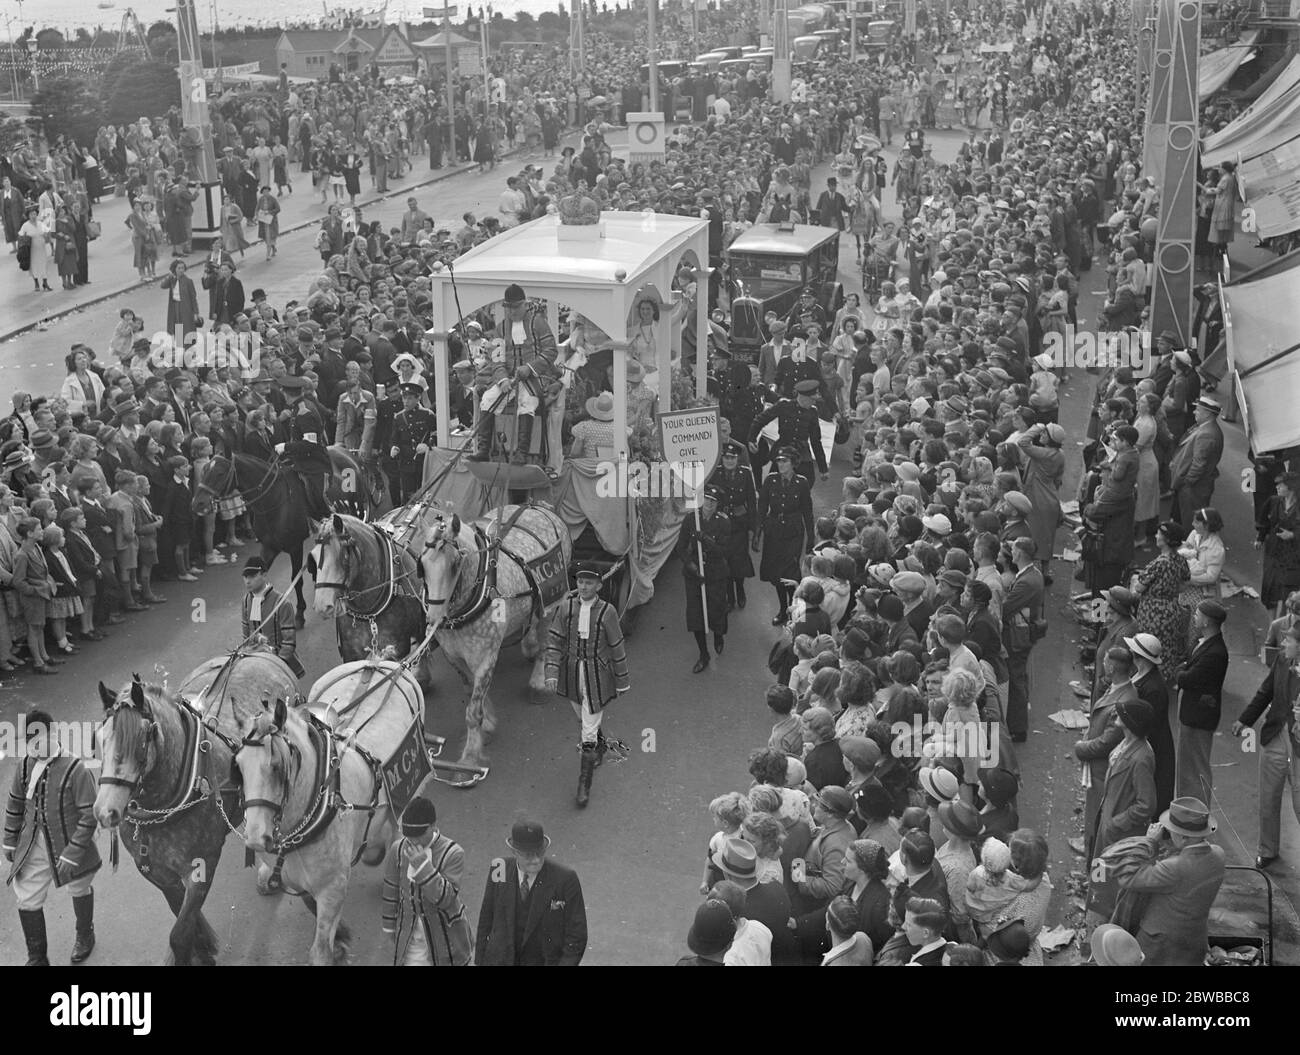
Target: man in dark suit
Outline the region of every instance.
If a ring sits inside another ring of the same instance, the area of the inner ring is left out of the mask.
[[[550,841],[539,822],[524,820],[514,823],[507,844],[513,852],[513,859],[494,862],[489,874],[478,922],[475,961],[479,966],[575,966],[580,963],[587,944],[587,925],[582,889],[576,872],[547,858]]]
[[[1016,572],[1014,580],[1003,601],[1003,642],[1007,653],[1008,685],[1006,718],[1013,742],[1020,743],[1026,741],[1028,729],[1029,687],[1028,660],[1038,632],[1036,625],[1041,617],[1044,592],[1044,580],[1036,559],[1036,546],[1031,536],[1015,538],[1011,548],[1011,562]]]
[[[1175,789],[1178,796],[1192,796],[1204,802],[1210,801],[1213,784],[1211,757],[1213,737],[1221,718],[1222,689],[1228,667],[1228,651],[1221,632],[1227,613],[1218,602],[1207,598],[1199,604],[1192,617],[1198,639],[1187,660],[1173,677],[1179,692]]]
[[[1218,418],[1221,408],[1218,402],[1208,397],[1200,397],[1195,404],[1195,427],[1185,433],[1174,453],[1170,465],[1170,475],[1173,498],[1170,517],[1190,531],[1195,510],[1210,505],[1218,472],[1218,464],[1224,448],[1224,440]]]
[[[1300,747],[1295,744],[1297,717],[1297,698],[1300,694],[1300,625],[1290,629],[1282,638],[1282,651],[1273,662],[1271,669],[1249,704],[1231,728],[1232,734],[1238,738],[1263,715],[1264,723],[1258,735],[1260,763],[1259,816],[1260,836],[1256,867],[1264,868],[1276,861],[1280,852],[1280,837],[1282,798],[1288,773],[1291,778],[1292,805],[1300,820]]]

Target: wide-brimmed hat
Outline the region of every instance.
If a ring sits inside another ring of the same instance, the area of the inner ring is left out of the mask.
[[[729,879],[735,882],[745,890],[757,885],[757,855],[753,846],[741,838],[731,838],[726,840],[722,847],[714,852],[711,859],[713,864]]]
[[[941,802],[937,811],[941,825],[952,835],[966,839],[977,839],[983,828],[978,811],[970,804],[960,800]]]
[[[1137,598],[1129,588],[1121,586],[1115,586],[1103,591],[1109,607],[1126,616],[1132,616],[1137,604]]]
[[[729,908],[724,902],[717,900],[708,900],[697,908],[694,920],[687,936],[687,944],[691,951],[701,956],[715,955],[727,949],[735,937],[736,923]]]
[[[959,793],[960,787],[957,777],[948,769],[941,767],[922,767],[918,774],[918,781],[921,787],[932,797],[942,803],[949,802],[955,799]]]
[[[1141,966],[1145,958],[1137,938],[1117,924],[1103,923],[1094,930],[1090,939],[1091,958],[1099,965],[1110,966]]]
[[[1163,647],[1158,637],[1149,633],[1140,633],[1130,637],[1123,637],[1124,645],[1135,655],[1157,665],[1161,663]]]
[[[1215,399],[1205,396],[1201,396],[1196,400],[1194,405],[1207,410],[1216,415],[1220,414],[1222,410],[1222,405]]]
[[[632,359],[628,359],[626,366],[626,378],[628,383],[634,384],[639,383],[644,379],[646,372],[645,368],[638,360]]]
[[[1210,813],[1207,806],[1199,799],[1190,796],[1172,799],[1169,807],[1159,818],[1161,825],[1170,831],[1189,837],[1207,837],[1217,831],[1217,821]]]
[[[546,852],[551,843],[551,839],[545,835],[543,827],[539,822],[528,820],[520,820],[513,824],[510,835],[506,841],[508,846],[516,852],[533,854]]]
[[[599,421],[612,421],[614,417],[614,400],[612,394],[607,392],[603,392],[598,395],[587,399],[584,404],[587,414],[593,419]]]

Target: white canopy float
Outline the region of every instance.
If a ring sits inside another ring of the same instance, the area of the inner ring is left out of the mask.
[[[662,398],[669,392],[673,353],[680,349],[680,332],[668,326],[681,294],[673,291],[673,281],[684,262],[696,272],[696,334],[708,335],[708,222],[698,218],[652,213],[602,212],[597,236],[577,238],[572,234],[585,228],[561,225],[558,216],[548,216],[519,225],[470,250],[431,278],[435,329],[428,334],[435,344],[435,383],[440,447],[450,446],[447,339],[461,317],[502,300],[506,286],[517,282],[530,298],[546,300],[552,331],[558,331],[559,305],[567,305],[612,337],[615,441],[621,454],[627,451],[626,377],[627,333],[631,311],[649,288],[662,306],[656,342],[658,393]],[[695,366],[696,395],[703,399],[707,390],[707,354],[697,354]],[[707,340],[696,340],[702,352]]]
[[[1259,29],[1252,29],[1245,33],[1234,44],[1200,56],[1198,71],[1198,97],[1204,100],[1225,86],[1241,65],[1254,59],[1257,53],[1253,47],[1263,31]]]
[[[608,496],[604,471],[610,461],[629,468],[627,362],[633,342],[629,331],[645,299],[657,305],[657,319],[651,325],[653,353],[642,352],[646,385],[656,392],[660,409],[672,409],[672,368],[680,359],[683,324],[693,308],[696,335],[708,335],[708,223],[700,218],[648,213],[602,212],[598,224],[562,226],[557,216],[547,216],[511,229],[473,249],[430,277],[435,326],[426,335],[434,344],[434,393],[439,443],[426,458],[424,482],[440,477],[437,499],[472,517],[490,506],[496,478],[457,456],[468,439],[451,435],[448,340],[458,321],[476,311],[501,302],[507,285],[518,283],[530,299],[545,301],[550,328],[558,335],[561,304],[604,333],[612,353],[611,383],[614,399],[612,458],[558,458],[560,415],[551,415],[551,468],[557,472],[548,497],[576,540],[590,526],[605,552],[627,556],[630,582],[625,609],[635,609],[653,596],[653,579],[670,555],[685,508],[681,498]],[[707,396],[707,336],[698,337],[694,377],[696,398]],[[674,289],[674,280],[688,270],[695,293]]]
[[[1258,454],[1300,445],[1300,417],[1295,414],[1296,395],[1300,390],[1300,312],[1278,310],[1279,305],[1300,303],[1300,249],[1220,286],[1228,361],[1251,447]]]

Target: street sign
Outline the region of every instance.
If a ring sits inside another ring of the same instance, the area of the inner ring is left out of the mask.
[[[663,461],[671,466],[674,474],[682,480],[688,497],[694,498],[716,466],[720,458],[719,409],[716,405],[685,410],[664,412],[657,415]]]
[[[416,794],[432,770],[430,760],[423,742],[422,729],[420,722],[413,722],[397,750],[382,767],[384,781],[394,816],[399,817],[410,801]]]
[[[458,5],[447,5],[444,7],[429,7],[427,6],[423,8],[423,17],[427,19],[454,19],[458,17]]]

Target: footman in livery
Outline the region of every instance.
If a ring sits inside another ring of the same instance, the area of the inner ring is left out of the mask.
[[[581,565],[576,572],[577,588],[560,601],[552,619],[544,656],[546,689],[569,699],[581,723],[581,758],[577,805],[584,808],[588,803],[594,770],[603,760],[606,750],[606,741],[601,729],[605,706],[630,688],[626,650],[617,611],[599,596],[602,576],[593,565]]]

